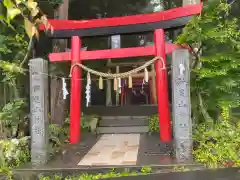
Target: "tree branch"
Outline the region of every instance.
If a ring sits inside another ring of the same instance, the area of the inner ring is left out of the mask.
[[[198,92],[197,94],[199,102],[200,110],[203,116],[207,123],[208,121],[209,125],[213,124],[214,121],[211,117],[207,111],[207,110],[204,106],[203,100],[201,94]]]
[[[25,56],[23,60],[20,64],[20,67],[22,67],[28,59],[29,55],[33,45],[33,37],[31,37],[29,41],[27,51]]]
[[[188,46],[191,48],[191,49],[195,58],[195,60],[192,66],[192,69],[195,69],[199,63],[200,61],[199,53],[201,52],[202,48],[203,45],[200,46],[197,52],[196,53],[191,45]]]

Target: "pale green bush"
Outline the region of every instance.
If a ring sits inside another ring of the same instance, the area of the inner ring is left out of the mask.
[[[30,158],[29,141],[29,137],[24,137],[20,139],[1,140],[0,141],[0,166],[3,167],[16,167],[24,163],[29,162]]]

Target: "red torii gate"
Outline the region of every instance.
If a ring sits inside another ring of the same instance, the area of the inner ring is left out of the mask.
[[[200,13],[202,9],[202,3],[190,5],[161,12],[149,14],[111,18],[78,21],[70,20],[48,20],[54,29],[54,33],[48,33],[49,36],[55,38],[71,38],[71,52],[66,52],[52,53],[48,56],[51,62],[66,61],[71,61],[71,64],[80,63],[84,60],[108,59],[119,58],[143,56],[155,56],[162,57],[163,61],[157,60],[155,65],[156,71],[156,79],[157,93],[158,109],[160,129],[160,140],[164,142],[170,142],[172,138],[171,131],[170,113],[169,108],[167,82],[167,70],[163,68],[166,63],[166,54],[170,54],[176,49],[181,47],[177,45],[165,43],[164,36],[164,29],[184,26],[192,17],[192,16]],[[79,37],[108,35],[128,33],[145,32],[147,31],[154,31],[154,46],[114,49],[90,51],[81,51],[81,41]],[[80,128],[81,106],[81,81],[79,80],[81,77],[81,70],[79,67],[75,66],[72,71],[70,102],[70,143],[75,144],[79,142],[80,138]],[[44,26],[40,26],[40,30],[44,30]]]

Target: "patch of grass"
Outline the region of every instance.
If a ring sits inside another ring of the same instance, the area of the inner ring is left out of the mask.
[[[104,173],[95,174],[97,175],[89,174],[85,173],[78,176],[74,176],[62,178],[64,177],[56,175],[52,176],[45,177],[43,176],[39,177],[39,180],[96,180],[105,178],[120,177],[129,176],[146,175],[152,172],[152,168],[149,166],[145,166],[147,167],[142,167],[140,172],[130,172],[127,170],[126,170],[122,172],[117,172],[115,171],[117,170],[113,169],[108,173],[102,174]]]

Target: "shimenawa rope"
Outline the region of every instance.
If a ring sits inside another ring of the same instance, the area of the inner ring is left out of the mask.
[[[79,66],[80,67],[86,71],[97,76],[102,77],[115,79],[116,78],[124,78],[136,73],[140,72],[140,71],[145,69],[147,67],[153,63],[157,60],[161,60],[162,64],[163,65],[161,69],[163,70],[166,69],[166,66],[164,61],[162,57],[156,57],[145,63],[141,66],[129,71],[122,73],[105,73],[97,71],[87,67],[80,63],[75,63],[75,64],[71,66],[69,77],[72,77],[72,71],[75,66]]]

